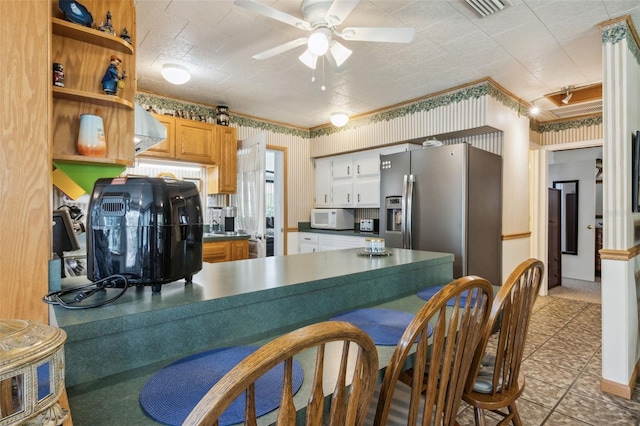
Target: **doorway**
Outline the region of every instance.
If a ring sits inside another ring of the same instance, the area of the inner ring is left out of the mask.
[[[266,229],[266,256],[281,256],[286,254],[286,228],[285,224],[287,219],[286,200],[286,148],[279,147],[268,145],[266,152],[265,207]]]
[[[230,199],[238,208],[238,214],[237,221],[241,229],[245,229],[250,236],[249,243],[249,258],[286,255],[286,229],[284,225],[287,221],[286,198],[286,186],[287,174],[286,170],[287,158],[287,148],[267,145],[267,134],[261,133],[239,141],[238,148],[238,187],[236,195],[231,195]]]
[[[601,141],[588,141],[544,147],[539,153],[540,191],[544,190],[544,198],[540,195],[541,207],[537,221],[540,225],[540,243],[538,251],[540,258],[550,259],[549,246],[552,238],[550,225],[548,188],[553,188],[553,181],[576,180],[580,182],[578,213],[577,247],[568,254],[566,249],[560,249],[566,253],[561,255],[561,282],[564,286],[553,289],[563,291],[569,288],[576,291],[593,291],[600,288],[599,277],[596,277],[597,264],[596,249],[596,229],[602,227],[601,211],[602,198],[596,195],[597,159],[602,158]],[[542,294],[546,294],[548,289],[552,288],[554,283],[549,275],[548,285],[543,287]],[[552,265],[548,263],[547,268],[551,269]],[[601,296],[597,291],[597,297]]]

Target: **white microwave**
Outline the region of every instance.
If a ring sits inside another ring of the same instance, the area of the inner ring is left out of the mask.
[[[311,228],[322,229],[332,229],[339,230],[354,229],[354,209],[312,209],[311,214],[311,222],[310,224]]]

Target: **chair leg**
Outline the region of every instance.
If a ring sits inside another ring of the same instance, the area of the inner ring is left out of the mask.
[[[515,401],[513,403],[508,406],[509,413],[511,414],[512,418],[512,422],[514,426],[522,426],[522,422],[520,418],[519,414]]]
[[[484,410],[480,408],[474,408],[474,417],[476,426],[486,426],[486,421],[485,419]]]

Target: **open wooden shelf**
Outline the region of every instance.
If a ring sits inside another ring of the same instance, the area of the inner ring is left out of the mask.
[[[81,102],[89,102],[105,106],[114,107],[114,106],[134,110],[134,103],[117,96],[86,92],[57,86],[52,86],[53,98],[63,99]]]
[[[132,166],[134,163],[123,159],[109,158],[98,157],[94,157],[72,154],[59,154],[53,153],[53,161],[57,162],[79,164],[90,164],[97,165],[95,164],[115,165]]]
[[[52,18],[52,28],[53,34],[59,35],[68,38],[88,43],[127,54],[133,54],[133,47],[121,38],[116,35],[104,33],[104,32],[57,18]]]

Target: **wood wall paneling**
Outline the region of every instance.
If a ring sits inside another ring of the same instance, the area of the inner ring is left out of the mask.
[[[0,50],[3,60],[3,78],[7,91],[0,99],[2,113],[0,117],[0,199],[0,218],[0,295],[0,318],[29,319],[48,324],[48,308],[41,300],[48,288],[48,264],[51,248],[51,159],[49,147],[49,132],[51,69],[49,58],[50,13],[41,1],[34,0],[16,1],[0,1],[0,16],[3,23],[0,27]]]

